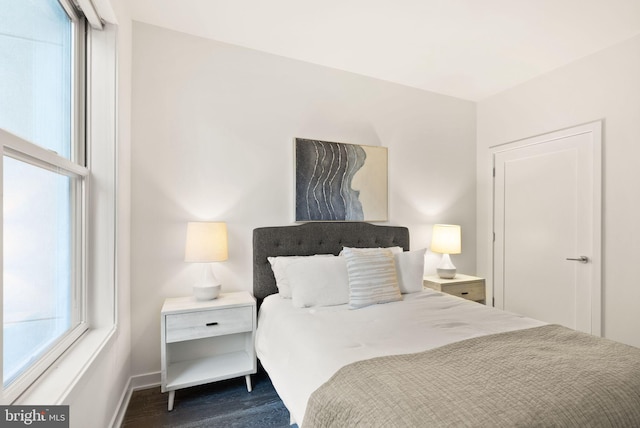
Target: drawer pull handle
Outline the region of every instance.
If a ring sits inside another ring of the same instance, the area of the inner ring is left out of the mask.
[[[211,323],[206,323],[206,326],[213,326],[218,325],[218,322],[209,322]]]
[[[462,295],[467,295],[470,293],[466,292],[461,292]]]

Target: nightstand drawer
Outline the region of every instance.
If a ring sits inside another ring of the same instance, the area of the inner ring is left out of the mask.
[[[247,306],[234,308],[209,310],[178,314],[172,314],[166,315],[166,342],[168,343],[180,341],[252,331],[253,325],[253,307]]]
[[[464,299],[476,301],[480,301],[485,299],[485,290],[484,283],[474,283],[470,284],[450,284],[442,285],[442,291],[448,294],[464,298]]]
[[[429,288],[445,293],[463,298],[469,300],[481,303],[485,303],[486,296],[485,287],[485,281],[483,278],[462,274],[456,274],[455,278],[451,279],[441,278],[435,275],[423,277],[423,286]]]

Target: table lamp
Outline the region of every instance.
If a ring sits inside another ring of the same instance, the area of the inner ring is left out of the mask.
[[[222,222],[189,222],[187,226],[187,232],[185,250],[185,262],[203,263],[201,277],[193,287],[193,291],[194,295],[197,300],[209,300],[217,298],[220,292],[221,286],[220,282],[216,277],[212,269],[211,263],[216,262],[223,261],[228,259],[227,237],[227,230],[226,223]]]
[[[451,261],[450,254],[461,254],[461,229],[459,225],[435,224],[433,228],[432,240],[430,250],[435,253],[441,253],[443,256],[440,264],[437,268],[437,273],[440,278],[449,279],[455,278],[456,272],[456,268]]]

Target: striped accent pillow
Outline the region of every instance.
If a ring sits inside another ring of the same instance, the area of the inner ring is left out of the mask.
[[[342,252],[346,260],[349,283],[349,306],[354,309],[376,304],[397,301],[402,299],[398,283],[394,256],[391,250],[383,248],[377,249],[362,249],[345,247]]]

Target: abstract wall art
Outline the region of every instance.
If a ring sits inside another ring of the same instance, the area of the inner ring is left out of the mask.
[[[295,216],[297,222],[316,221],[388,221],[388,197],[387,148],[375,146],[368,146],[295,138]]]

